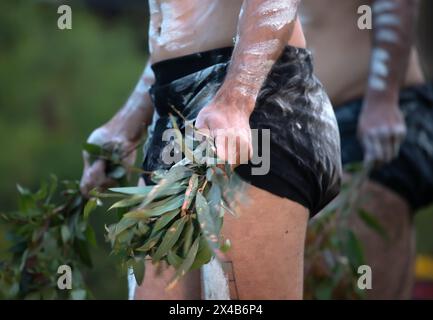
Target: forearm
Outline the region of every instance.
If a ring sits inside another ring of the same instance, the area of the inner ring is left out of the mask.
[[[240,15],[238,29],[238,33],[230,67],[225,80],[215,99],[225,104],[234,105],[249,115],[253,110],[257,96],[267,76],[273,65],[280,55],[290,36],[290,32],[293,27],[296,16],[299,0],[245,0]]]
[[[369,82],[366,94],[366,100],[376,100],[397,102],[400,88],[404,80],[406,73],[411,49],[413,42],[418,0],[375,0],[373,3],[373,32],[372,36],[373,46],[371,58]]]
[[[153,107],[150,96],[149,90],[154,81],[154,75],[149,62],[146,67],[136,86],[125,104],[108,123],[109,126],[123,132],[129,140],[135,140],[139,139],[144,129],[151,121],[153,113]]]

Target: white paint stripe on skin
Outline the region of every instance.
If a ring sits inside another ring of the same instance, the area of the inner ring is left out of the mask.
[[[261,22],[259,23],[259,27],[269,27],[275,30],[279,30],[286,26],[289,23],[293,21],[296,15],[296,9],[292,8],[293,9],[280,10],[282,11],[275,12],[267,17],[263,17]]]
[[[265,14],[276,13],[274,12],[290,9],[290,8],[285,1],[271,0],[269,0],[260,5],[258,9],[258,13],[261,14]]]
[[[298,5],[298,1],[292,1],[292,3],[288,4],[287,1],[273,0],[269,0],[264,3],[257,8],[257,13],[261,18],[260,26],[270,27],[276,30],[279,30],[295,19]]]
[[[373,11],[376,13],[380,13],[388,11],[394,10],[399,7],[397,2],[389,0],[384,0],[386,1],[376,1],[373,5]]]
[[[399,43],[400,39],[400,38],[397,32],[393,30],[387,29],[383,29],[379,30],[376,36],[376,40],[379,41],[391,43],[396,44],[394,43]]]
[[[383,91],[385,90],[387,86],[385,80],[380,78],[376,76],[371,76],[369,80],[369,87],[375,90],[379,91]]]
[[[378,76],[385,77],[387,76],[389,72],[387,64],[387,62],[389,59],[389,54],[386,50],[382,49],[374,49],[372,53],[372,59],[371,57],[372,65],[372,70],[373,74]]]
[[[385,90],[387,85],[384,77],[388,76],[389,72],[387,63],[390,58],[390,56],[387,50],[380,48],[376,48],[372,50],[371,65],[371,69],[372,73],[369,82],[369,86],[374,89],[380,91]]]
[[[135,91],[140,94],[145,94],[147,92],[148,88],[148,87],[144,81],[143,77],[142,79],[141,77],[137,85],[136,86]]]
[[[273,53],[280,45],[280,40],[278,39],[274,39],[266,41],[255,44],[252,45],[245,50],[245,54],[258,55],[265,55]]]
[[[378,15],[376,19],[374,21],[374,27],[387,26],[392,26],[399,27],[401,24],[401,20],[398,15],[394,14],[380,14],[382,15]]]
[[[242,95],[248,97],[253,97],[257,95],[259,91],[262,84],[267,76],[268,72],[272,67],[275,62],[274,60],[260,61],[262,60],[257,58],[250,62],[246,65],[240,65],[240,71],[236,77],[236,79],[239,84],[235,89]]]

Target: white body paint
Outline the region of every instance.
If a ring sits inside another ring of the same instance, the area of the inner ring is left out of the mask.
[[[382,45],[393,45],[398,44],[401,40],[399,34],[399,29],[401,26],[401,18],[394,12],[398,7],[398,2],[387,0],[376,1],[373,6],[373,11],[375,15],[374,26],[377,30],[375,38],[376,47],[373,49],[371,59],[371,73],[369,79],[369,87],[378,91],[383,91],[387,89],[388,77],[390,73],[389,68],[390,55],[387,49]]]
[[[224,272],[220,262],[214,258],[208,263],[201,268],[202,282],[202,295],[205,300],[230,300],[230,293],[229,291],[228,280]]]
[[[386,0],[382,1],[376,1],[373,5],[373,10],[378,14],[388,11],[395,10],[398,6],[398,4],[393,0]]]
[[[128,300],[134,300],[135,295],[135,291],[137,286],[136,280],[132,268],[128,268],[127,274],[128,284]]]
[[[379,30],[376,36],[376,40],[382,42],[390,43],[393,44],[397,44],[400,40],[400,38],[397,32],[393,30],[389,29],[382,29],[380,30]]]
[[[390,26],[394,27],[398,27],[401,25],[401,21],[399,17],[395,14],[389,13],[388,14],[384,14],[378,15],[378,16],[374,22],[374,27],[378,28],[379,27],[385,26],[389,27]]]
[[[385,90],[387,85],[386,82],[386,78],[389,73],[388,63],[390,58],[390,56],[387,50],[379,48],[375,48],[372,52],[371,64],[372,64],[370,77],[369,82],[369,86],[374,89],[380,91]]]
[[[149,46],[152,62],[156,62],[180,56],[209,50],[220,47],[224,47],[232,45],[232,39],[236,33],[237,22],[242,0],[149,0],[149,7],[151,16],[149,27]]]
[[[235,90],[242,96],[249,98],[254,98],[259,94],[260,89],[276,59],[268,59],[265,57],[271,55],[279,49],[283,43],[278,39],[271,39],[260,42],[250,44],[238,54],[242,57],[240,65],[235,66],[237,73],[235,78],[236,82]],[[253,14],[257,20],[256,28],[270,29],[274,31],[278,31],[295,20],[297,12],[298,1],[291,1],[269,0],[262,3]],[[241,7],[239,20],[241,21],[245,11],[245,7]],[[239,29],[237,39],[239,39],[241,30]]]
[[[287,2],[275,0],[268,0],[259,7],[257,11],[257,15],[260,20],[259,26],[266,27],[270,27],[275,30],[279,30],[284,27],[295,19],[297,11],[297,2],[294,0],[292,4],[288,5]]]

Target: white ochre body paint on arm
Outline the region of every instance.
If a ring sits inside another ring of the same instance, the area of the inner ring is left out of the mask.
[[[250,101],[254,102],[268,74],[282,50],[288,39],[282,39],[289,33],[288,28],[295,19],[297,14],[298,0],[267,0],[263,1],[253,0],[248,0],[243,3],[239,18],[238,31],[232,62],[226,79],[232,84],[231,89],[241,96]]]
[[[374,22],[373,20],[374,36],[374,45],[371,57],[371,67],[369,81],[369,87],[374,90],[379,91],[383,91],[387,89],[390,75],[390,65],[391,61],[390,52],[390,47],[399,45],[402,40],[400,34],[402,26],[402,21],[397,10],[401,9],[398,1],[392,0],[378,0],[373,3]]]

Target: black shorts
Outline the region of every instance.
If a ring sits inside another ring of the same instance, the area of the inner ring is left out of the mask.
[[[339,193],[341,174],[341,164],[339,134],[333,109],[322,86],[313,74],[312,58],[309,50],[286,46],[281,56],[272,68],[258,96],[255,108],[250,118],[251,129],[270,129],[270,171],[265,175],[252,175],[252,163],[241,165],[236,170],[241,177],[250,184],[279,196],[288,198],[302,205],[310,210],[311,216],[317,213]],[[154,64],[152,68],[155,74],[156,81],[150,91],[156,112],[145,149],[143,169],[149,171],[168,167],[161,161],[161,153],[166,144],[162,140],[162,132],[171,126],[168,114],[172,112],[171,106],[176,106],[187,120],[194,120],[199,112],[212,98],[223,82],[231,58],[232,48],[223,48],[164,61]],[[259,146],[253,153],[262,154]]]
[[[407,128],[407,135],[401,147],[398,157],[390,163],[372,172],[371,178],[402,196],[411,206],[415,210],[433,203],[433,85],[421,85],[401,90],[399,102],[400,108],[404,115]],[[343,165],[363,161],[363,150],[357,138],[357,124],[363,102],[362,98],[344,104],[335,109],[341,135],[342,157]]]

